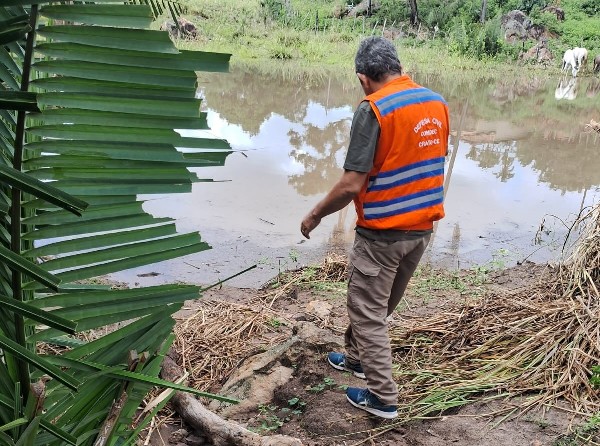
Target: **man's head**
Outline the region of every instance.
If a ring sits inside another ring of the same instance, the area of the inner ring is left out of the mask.
[[[385,80],[391,76],[398,76],[402,74],[402,68],[394,45],[388,40],[382,37],[371,36],[361,41],[355,59],[355,70],[361,82],[362,87],[366,94],[376,91],[372,84],[378,84]]]

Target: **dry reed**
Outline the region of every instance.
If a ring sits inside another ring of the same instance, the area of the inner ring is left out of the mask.
[[[328,253],[320,266],[314,267],[303,267],[299,269],[280,274],[272,280],[266,283],[262,290],[263,291],[262,298],[267,302],[269,307],[281,297],[295,292],[298,287],[303,287],[308,288],[318,283],[339,283],[346,280],[348,267],[346,258],[342,255],[335,253]]]
[[[180,363],[189,373],[189,385],[199,390],[213,391],[221,385],[245,358],[281,341],[283,334],[274,332],[273,323],[279,316],[267,308],[259,301],[246,304],[239,304],[209,299],[200,299],[195,315],[177,322],[175,329],[176,338],[174,346],[181,359]]]
[[[486,296],[479,302],[456,306],[449,311],[429,317],[419,317],[392,329],[391,338],[398,370],[396,375],[400,392],[399,408],[403,419],[420,417],[486,397],[527,396],[512,411],[520,414],[532,408],[555,406],[560,400],[568,402],[574,414],[590,415],[600,410],[599,391],[590,384],[591,368],[600,363],[600,297],[597,287],[600,271],[600,205],[584,216],[586,228],[573,253],[558,269],[550,270],[535,284],[513,292]]]

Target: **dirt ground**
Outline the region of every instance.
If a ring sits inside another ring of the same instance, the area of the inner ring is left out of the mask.
[[[263,401],[260,406],[229,418],[262,435],[281,434],[299,438],[305,446],[354,446],[363,445],[428,446],[454,445],[469,446],[573,446],[587,444],[592,445],[599,441],[597,435],[586,442],[566,435],[582,422],[568,411],[568,407],[529,411],[522,415],[507,418],[489,415],[501,410],[516,408],[520,401],[500,400],[472,403],[442,414],[434,414],[430,418],[401,423],[378,420],[351,406],[345,399],[345,386],[364,386],[364,381],[333,369],[326,362],[326,349],[316,350],[309,354],[302,354],[289,361],[293,372],[291,379],[281,386],[275,387],[271,401]],[[340,284],[331,288],[321,285],[316,287],[291,287],[274,298],[268,297],[270,307],[277,315],[277,323],[273,323],[271,337],[276,343],[291,334],[296,324],[308,320],[340,342],[347,322],[344,289]],[[486,274],[484,280],[470,281],[470,289],[448,286],[428,286],[425,293],[420,283],[448,273],[434,271],[414,277],[403,302],[394,316],[391,325],[411,316],[441,312],[451,302],[479,295],[484,292],[499,292],[526,286],[542,276],[545,266],[526,264],[512,268]],[[154,446],[174,444],[205,445],[211,444],[199,433],[193,431],[172,412],[169,416],[157,417],[158,425],[139,443]],[[224,287],[206,293],[202,299],[216,302],[220,301],[252,306],[261,299],[265,301],[265,290]],[[178,316],[181,323],[197,312],[198,301],[188,302]],[[325,312],[311,311],[316,301],[324,303]],[[222,382],[215,382],[209,390],[218,393]],[[446,279],[440,279],[439,283],[447,283]]]

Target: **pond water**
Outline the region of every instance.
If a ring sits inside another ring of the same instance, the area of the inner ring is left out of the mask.
[[[353,110],[363,96],[358,82],[327,76],[306,78],[277,74],[266,75],[241,69],[227,74],[201,74],[200,83],[212,135],[227,139],[237,152],[229,156],[224,167],[196,169],[200,177],[224,181],[195,183],[192,193],[148,198],[144,208],[155,216],[175,217],[179,231],[198,231],[214,249],[169,262],[112,275],[115,280],[145,284],[179,281],[203,284],[214,283],[257,263],[256,268],[228,282],[231,286],[258,287],[282,270],[320,261],[328,251],[345,251],[353,241],[355,216],[352,206],[326,218],[305,242],[299,231],[300,220],[341,176]],[[547,78],[498,79],[491,82],[467,83],[459,74],[427,76],[409,72],[416,81],[442,94],[449,103],[451,122],[450,154],[447,159],[446,218],[440,221],[424,259],[434,265],[449,268],[467,268],[479,265],[504,268],[527,259],[538,263],[559,260],[567,232],[577,215],[598,202],[600,179],[600,135],[584,131],[586,122],[600,118],[600,78],[587,75],[574,80]]]

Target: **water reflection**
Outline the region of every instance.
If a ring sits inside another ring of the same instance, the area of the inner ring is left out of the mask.
[[[304,125],[303,131],[291,130],[288,134],[290,138],[290,145],[294,148],[289,152],[291,156],[304,167],[303,173],[291,175],[288,182],[302,195],[313,195],[329,191],[330,178],[337,178],[340,174],[340,161],[344,158],[350,127],[350,119],[344,119],[328,123],[322,128],[311,124]],[[348,109],[344,115],[348,116]]]
[[[578,84],[579,78],[570,76],[564,76],[560,78],[560,79],[557,87],[555,91],[555,98],[558,100],[573,100],[577,97],[578,89]]]
[[[353,238],[354,212],[351,207],[327,218],[305,243],[298,231],[303,216],[340,177],[353,111],[363,95],[357,82],[327,77],[311,78],[258,73],[240,70],[229,74],[203,74],[200,82],[211,128],[217,136],[227,138],[235,149],[246,151],[244,156],[230,156],[224,168],[203,168],[198,176],[229,180],[225,183],[198,183],[190,195],[153,200],[145,206],[152,214],[175,217],[181,230],[198,230],[215,249],[187,258],[185,264],[173,262],[160,266],[164,279],[208,283],[237,272],[256,261],[261,267],[231,283],[240,286],[258,286],[282,269],[317,260],[328,250],[344,251]],[[600,183],[600,136],[584,132],[584,126],[598,111],[599,79],[581,77],[577,82],[578,97],[556,101],[557,80],[536,78],[499,79],[494,82],[467,83],[460,75],[414,75],[415,80],[441,93],[448,100],[451,117],[451,135],[447,171],[446,218],[440,222],[427,259],[440,265],[461,267],[488,262],[502,252],[506,265],[527,258],[540,262],[555,258],[560,252],[568,221],[584,207],[597,202]],[[544,232],[538,231],[544,220]]]

